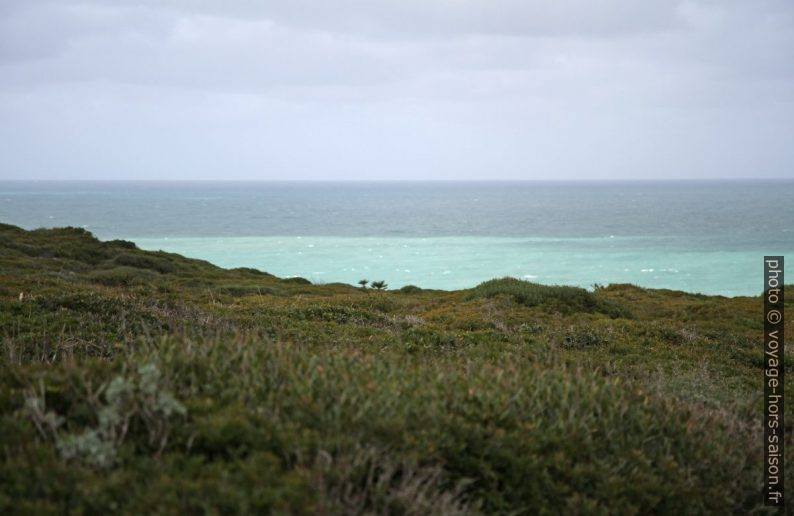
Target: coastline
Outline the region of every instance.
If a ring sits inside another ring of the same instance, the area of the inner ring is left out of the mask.
[[[564,286],[546,286],[508,278],[487,281],[470,290],[372,289],[333,283],[315,286],[300,278],[280,278],[251,268],[226,269],[171,253],[143,251],[127,241],[100,241],[78,227],[31,231],[0,224],[0,439],[11,444],[0,462],[0,475],[14,481],[0,484],[0,509],[22,508],[47,512],[66,505],[83,511],[131,510],[151,506],[167,512],[193,512],[203,507],[225,507],[234,512],[316,512],[318,507],[349,513],[359,507],[437,513],[543,510],[573,491],[567,507],[574,512],[597,506],[613,512],[744,512],[758,509],[757,375],[763,360],[758,350],[760,297],[729,298],[614,284],[594,291]],[[419,497],[405,478],[423,487]]]

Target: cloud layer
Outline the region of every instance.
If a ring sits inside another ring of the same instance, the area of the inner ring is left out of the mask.
[[[530,2],[516,0],[286,1],[7,1],[0,4],[0,178],[161,179],[575,179],[793,177],[794,153],[789,141],[794,124],[794,10],[790,1],[637,1],[630,0]]]

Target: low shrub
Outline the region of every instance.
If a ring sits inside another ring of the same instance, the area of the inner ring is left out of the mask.
[[[403,345],[407,351],[411,352],[423,349],[435,350],[455,347],[456,341],[454,335],[423,327],[415,326],[409,328],[401,334],[400,339]]]
[[[88,279],[93,282],[108,286],[122,286],[126,287],[142,285],[153,282],[159,274],[151,270],[125,266],[120,266],[109,269],[98,269],[91,272],[87,275]]]
[[[350,323],[357,324],[362,324],[385,323],[387,318],[379,314],[365,310],[343,306],[324,304],[317,304],[311,306],[290,310],[290,316],[300,320],[309,320],[334,322],[342,324]]]
[[[106,243],[110,246],[117,247],[124,249],[131,250],[139,250],[134,242],[118,239],[114,239],[116,240],[111,240]]]
[[[226,285],[218,287],[214,290],[219,293],[229,295],[235,297],[241,297],[251,295],[281,295],[283,294],[282,290],[271,287],[258,286],[254,285]]]
[[[541,306],[564,314],[578,312],[600,312],[614,318],[621,317],[630,317],[630,312],[619,304],[598,298],[592,293],[582,288],[566,286],[552,286],[539,284],[513,278],[507,277],[499,279],[494,279],[482,283],[470,291],[465,299],[490,298],[498,296],[506,296],[518,303],[528,307]]]
[[[591,325],[574,325],[568,327],[563,331],[561,344],[563,348],[578,349],[597,347],[607,344],[611,341],[611,333]]]
[[[66,227],[65,228],[43,229],[34,230],[31,234],[40,237],[40,241],[47,242],[40,246],[38,255],[44,257],[52,257],[78,261],[86,264],[95,265],[109,258],[113,252],[112,248],[103,244],[88,231],[82,228]]]
[[[303,285],[311,285],[311,281],[307,279],[300,277],[295,276],[297,277],[293,277],[281,279],[282,282]]]
[[[84,401],[90,407],[93,426],[76,428],[63,417],[47,409],[44,388],[39,391],[29,390],[25,398],[23,412],[33,423],[43,439],[52,439],[62,458],[67,461],[78,460],[96,468],[109,468],[116,463],[119,448],[124,442],[130,429],[140,428],[146,433],[148,446],[159,453],[166,447],[170,428],[170,418],[177,415],[184,416],[186,412],[184,406],[162,385],[162,375],[156,364],[141,364],[132,377],[116,376],[108,383],[100,387],[96,393],[88,392]]]
[[[124,266],[142,269],[149,269],[161,273],[169,273],[175,270],[175,265],[164,258],[139,254],[122,253],[113,259],[113,263],[119,266]]]
[[[230,269],[230,272],[234,272],[241,273],[253,276],[262,277],[267,277],[271,278],[275,277],[271,274],[254,268],[248,267],[239,267]]]

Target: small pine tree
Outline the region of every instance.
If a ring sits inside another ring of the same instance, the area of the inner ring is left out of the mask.
[[[366,279],[362,279],[358,281],[358,284],[361,285],[362,289],[365,289],[367,284],[370,282]]]

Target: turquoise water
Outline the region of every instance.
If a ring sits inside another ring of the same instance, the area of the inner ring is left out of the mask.
[[[0,182],[0,221],[28,228],[69,225],[86,227],[102,238],[125,238],[145,249],[161,249],[207,260],[224,267],[250,266],[281,276],[302,276],[317,282],[355,283],[360,279],[385,280],[392,288],[412,284],[428,288],[466,288],[493,277],[508,275],[539,282],[585,286],[628,282],[643,286],[728,295],[754,295],[760,293],[763,254],[794,255],[794,182],[432,183],[66,183]]]
[[[384,279],[393,287],[412,284],[441,289],[466,288],[493,277],[512,276],[539,282],[587,286],[597,283],[603,284],[629,282],[644,286],[735,295],[758,292],[759,274],[751,274],[761,266],[758,254],[752,252],[664,251],[662,245],[654,252],[642,251],[632,246],[632,238],[613,244],[613,239],[538,239],[479,237],[389,238],[367,237],[242,237],[220,238],[142,238],[135,241],[144,249],[165,249],[189,256],[201,257],[224,267],[245,265],[269,271],[280,276],[303,276],[315,282],[340,282],[353,283],[362,278],[374,280]]]

